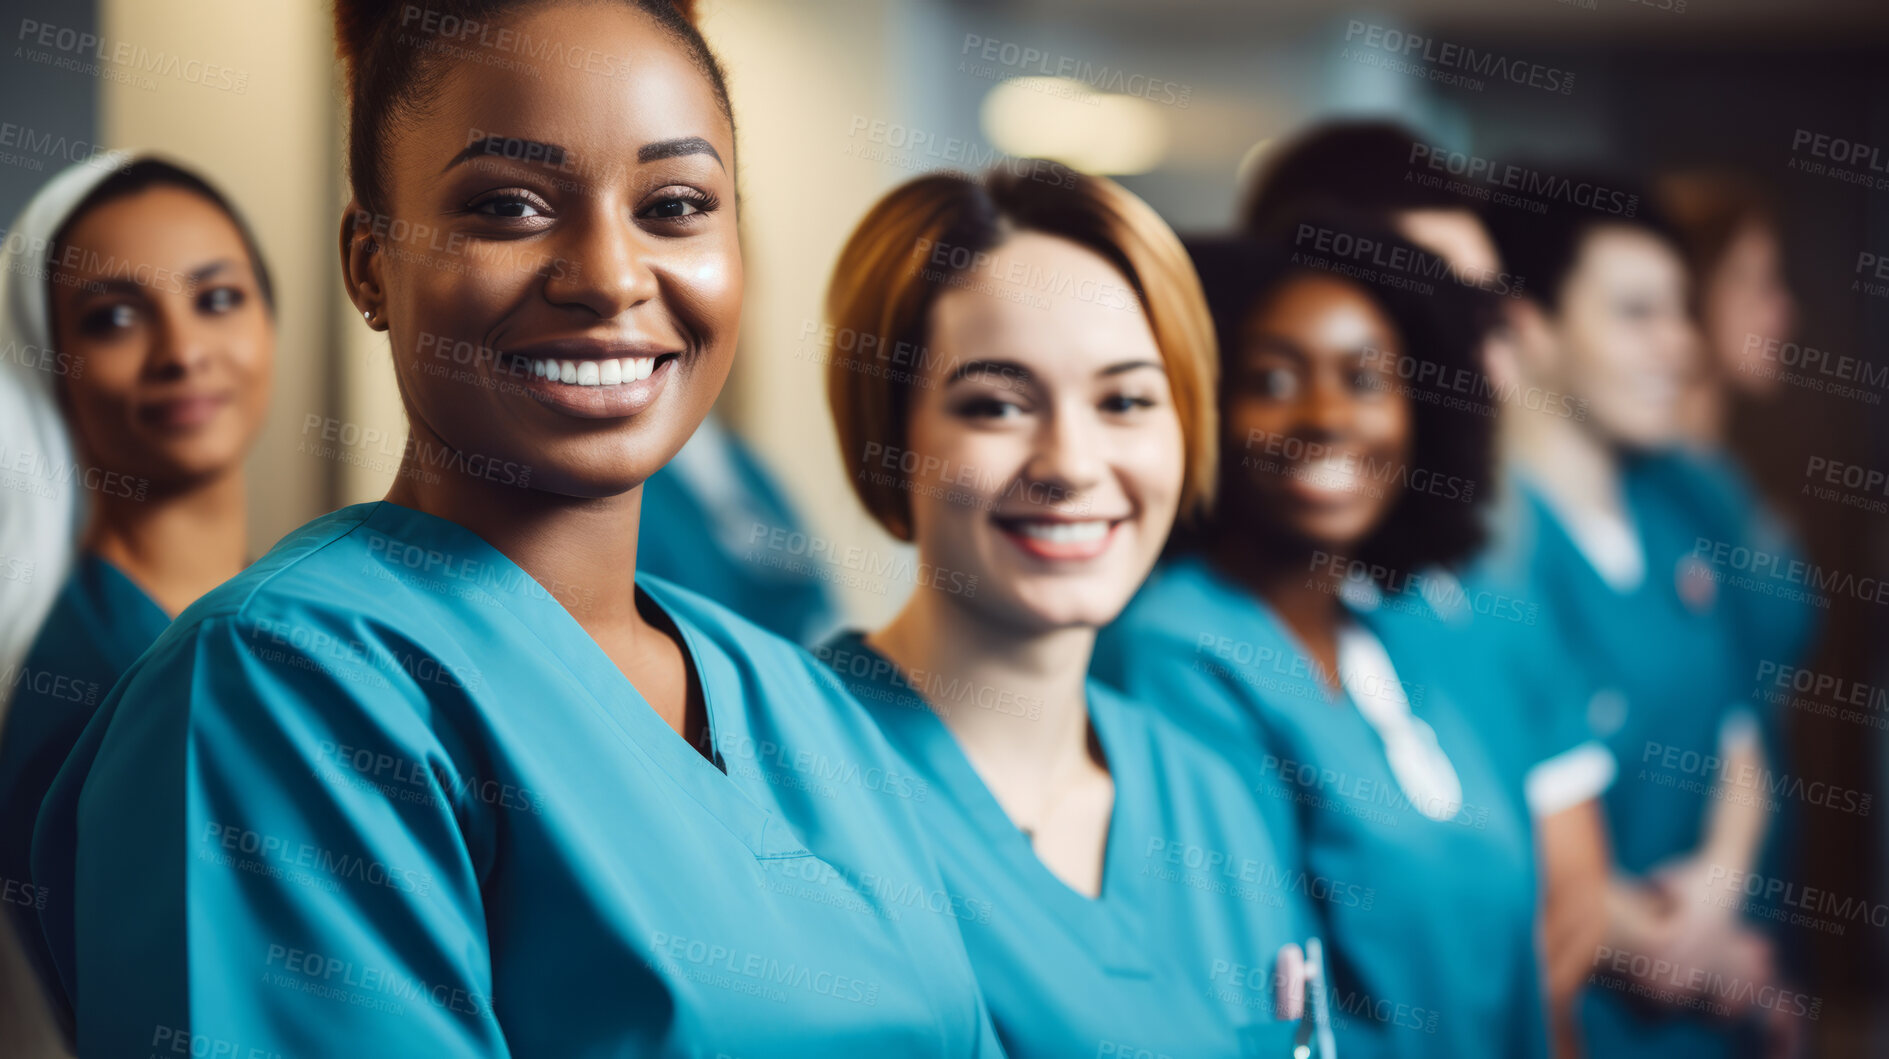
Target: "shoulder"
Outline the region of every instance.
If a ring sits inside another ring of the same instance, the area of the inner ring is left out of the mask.
[[[188,713],[193,727],[213,726],[220,715],[252,726],[268,716],[286,725],[339,724],[348,716],[367,726],[401,727],[397,717],[430,718],[429,702],[462,697],[480,683],[463,640],[455,635],[450,609],[455,600],[395,574],[387,537],[371,534],[366,521],[374,505],[360,505],[323,516],[290,533],[246,571],[213,590],[187,609],[133,666],[114,695],[144,712],[165,704]]]
[[[1237,621],[1253,608],[1250,600],[1222,579],[1204,560],[1192,556],[1160,565],[1104,635],[1114,644],[1124,649],[1142,650],[1152,647],[1192,652],[1202,636],[1225,631],[1230,621]]]

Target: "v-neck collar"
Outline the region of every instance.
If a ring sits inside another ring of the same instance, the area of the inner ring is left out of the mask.
[[[103,627],[97,644],[115,671],[121,673],[129,669],[146,647],[158,638],[172,621],[171,616],[139,585],[125,572],[103,556],[87,551],[78,556],[74,573],[88,602],[96,608],[96,616]],[[131,637],[116,635],[120,629],[137,634]]]
[[[577,679],[591,703],[628,746],[651,762],[760,858],[807,856],[810,851],[770,806],[774,803],[760,769],[747,776],[728,773],[708,760],[668,725],[570,612],[517,564],[472,531],[451,521],[389,501],[380,501],[361,523],[398,540],[432,539],[456,556],[484,565],[472,582],[494,601],[503,606],[542,647],[541,658],[556,659]],[[724,746],[755,745],[746,708],[723,695],[739,696],[741,684],[733,662],[719,644],[680,614],[670,588],[654,578],[637,577],[638,602],[654,605],[680,632],[685,662],[700,683],[711,743],[718,759],[725,760]]]
[[[1088,714],[1115,785],[1098,894],[1092,898],[1073,889],[1041,860],[1027,835],[1014,823],[980,776],[945,723],[905,680],[890,675],[902,671],[868,644],[856,629],[835,636],[834,643],[880,664],[872,671],[885,676],[864,678],[878,686],[884,696],[861,696],[861,700],[896,747],[917,759],[968,817],[991,851],[1011,867],[1074,937],[1091,951],[1098,964],[1113,974],[1151,975],[1141,877],[1130,862],[1127,836],[1153,831],[1136,808],[1149,799],[1133,797],[1152,775],[1145,738],[1135,739],[1131,723],[1091,684],[1088,697]]]
[[[1619,588],[1600,571],[1561,511],[1542,489],[1525,472],[1512,472],[1512,482],[1533,510],[1539,533],[1552,534],[1559,539],[1562,550],[1571,555],[1579,571],[1575,576],[1607,597],[1625,602],[1645,600],[1652,592],[1656,581],[1655,557],[1651,548],[1643,516],[1628,472],[1624,472],[1621,486],[1627,521],[1642,555],[1642,574],[1637,583],[1625,589]]]

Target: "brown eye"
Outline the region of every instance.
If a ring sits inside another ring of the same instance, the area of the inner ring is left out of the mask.
[[[1299,388],[1299,382],[1296,373],[1284,368],[1275,367],[1257,370],[1247,376],[1245,389],[1249,392],[1273,400],[1286,400],[1295,396]]]
[[[95,337],[106,336],[132,327],[136,321],[136,309],[128,303],[121,302],[93,309],[83,314],[79,322],[81,333]]]
[[[472,212],[484,216],[502,219],[525,219],[546,215],[550,207],[535,197],[519,191],[507,191],[474,202],[469,207]]]
[[[217,287],[200,293],[196,300],[198,310],[207,315],[219,315],[231,312],[240,307],[245,301],[244,292],[234,287]]]

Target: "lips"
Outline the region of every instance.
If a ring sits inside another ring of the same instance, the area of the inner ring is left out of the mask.
[[[1365,477],[1361,472],[1362,459],[1354,456],[1326,456],[1318,459],[1299,462],[1288,466],[1285,471],[1286,486],[1289,491],[1306,500],[1321,504],[1337,504],[1356,499],[1365,492]]]
[[[1094,559],[1106,553],[1116,538],[1116,529],[1125,519],[1085,519],[1081,520],[1038,518],[1002,517],[993,519],[1003,536],[1023,552],[1035,558],[1054,561],[1078,561]]]
[[[664,390],[682,351],[651,342],[569,339],[506,351],[503,367],[540,405],[577,418],[604,419],[634,416],[651,406]]]
[[[147,403],[140,409],[140,416],[158,429],[170,431],[191,430],[205,425],[234,399],[232,391],[215,394],[189,394]]]

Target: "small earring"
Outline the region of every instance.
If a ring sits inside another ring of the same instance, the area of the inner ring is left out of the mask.
[[[362,311],[364,321],[366,322],[371,326],[374,314],[370,308]]]

